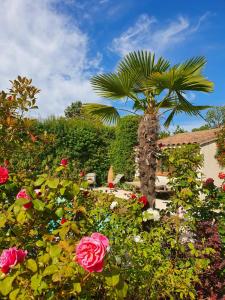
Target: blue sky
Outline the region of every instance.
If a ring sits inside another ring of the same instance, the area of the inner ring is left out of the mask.
[[[35,115],[42,118],[53,114],[62,115],[66,106],[76,99],[86,102],[102,102],[101,98],[94,94],[89,82],[90,77],[96,73],[113,71],[121,57],[130,51],[141,49],[147,49],[170,60],[172,64],[182,61],[192,56],[204,55],[208,62],[204,72],[207,77],[215,83],[215,92],[211,94],[190,93],[189,98],[194,104],[225,105],[225,82],[224,78],[225,56],[225,0],[192,0],[188,1],[180,0],[161,1],[145,0],[49,0],[1,0],[0,23],[0,42],[1,50],[0,61],[1,65],[0,76],[0,89],[6,89],[9,85],[8,81],[20,74],[33,78],[34,84],[40,88],[41,92],[38,99],[39,109]],[[179,124],[188,129],[203,124],[203,120],[182,116],[175,118],[174,125]]]

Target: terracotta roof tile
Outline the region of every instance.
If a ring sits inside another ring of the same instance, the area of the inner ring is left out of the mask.
[[[199,131],[193,132],[181,133],[171,136],[158,140],[158,144],[161,143],[166,146],[169,146],[185,144],[192,144],[196,143],[201,145],[208,142],[216,140],[216,136],[217,132],[221,129],[217,128],[216,129],[212,129]]]

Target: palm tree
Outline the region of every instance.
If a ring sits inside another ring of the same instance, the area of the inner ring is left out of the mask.
[[[112,100],[125,100],[126,105],[128,101],[132,101],[133,113],[143,112],[139,125],[138,134],[139,147],[138,148],[138,157],[141,188],[142,193],[147,197],[150,205],[153,205],[155,197],[155,185],[157,161],[157,142],[159,126],[159,120],[164,113],[166,117],[164,125],[168,127],[174,116],[183,111],[189,115],[200,115],[200,110],[208,108],[210,106],[196,106],[187,101],[186,92],[191,91],[213,92],[213,83],[205,78],[202,73],[202,69],[206,63],[205,57],[195,57],[188,60],[183,63],[175,65],[171,67],[169,62],[161,57],[156,59],[154,54],[146,51],[131,52],[123,58],[119,64],[116,72],[112,73],[96,75],[91,79],[91,83],[95,91],[102,97]],[[100,104],[95,104],[91,103],[84,106],[87,112],[105,122],[116,122],[120,116],[116,107]]]

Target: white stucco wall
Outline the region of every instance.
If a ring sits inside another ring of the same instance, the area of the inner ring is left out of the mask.
[[[214,142],[212,142],[207,144],[201,145],[201,153],[203,154],[204,158],[204,164],[202,169],[201,170],[202,174],[203,172],[203,180],[209,178],[213,178],[214,180],[215,185],[219,186],[221,185],[221,181],[218,177],[218,173],[225,170],[220,167],[215,157],[216,151],[216,143]]]

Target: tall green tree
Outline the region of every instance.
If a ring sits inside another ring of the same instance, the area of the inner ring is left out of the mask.
[[[211,128],[215,128],[223,126],[225,123],[225,106],[215,106],[207,111],[205,119],[207,123],[207,125]]]
[[[170,66],[170,62],[160,56],[157,60],[154,54],[146,51],[131,52],[121,60],[116,71],[112,73],[96,75],[91,79],[91,83],[95,91],[102,97],[112,100],[125,100],[125,109],[129,107],[129,102],[132,102],[133,113],[137,113],[142,112],[142,117],[139,124],[138,133],[139,151],[138,151],[141,188],[142,193],[146,195],[151,206],[153,205],[155,198],[155,185],[157,161],[157,143],[160,117],[166,113],[166,119],[164,125],[168,127],[175,115],[184,112],[190,115],[200,115],[200,110],[208,108],[207,106],[195,106],[187,100],[186,92],[191,91],[213,92],[213,83],[204,77],[202,70],[206,62],[205,57],[196,57],[189,59],[183,63]],[[113,106],[109,106],[102,104],[87,104],[85,107],[86,111],[104,121],[113,122],[117,121],[120,115],[117,109]]]
[[[70,118],[78,118],[83,117],[82,110],[82,102],[80,101],[77,101],[73,102],[66,108],[64,114],[65,112],[65,117]]]

